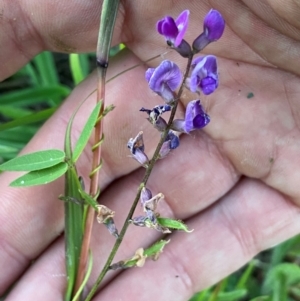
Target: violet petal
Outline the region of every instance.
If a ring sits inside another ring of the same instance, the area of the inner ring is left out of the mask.
[[[183,39],[184,36],[188,26],[189,16],[190,13],[189,10],[184,10],[178,17],[175,22],[178,29],[178,34],[175,40],[175,44],[174,42],[175,47],[178,47]]]
[[[218,86],[218,79],[217,66],[216,57],[212,55],[201,57],[195,59],[192,64],[192,68],[193,68],[189,82],[190,88],[192,92],[202,91],[205,95],[211,94]]]
[[[186,123],[184,119],[177,119],[172,122],[172,129],[179,132],[183,132],[186,133]]]
[[[222,15],[217,10],[211,9],[207,15],[205,16],[204,23],[204,31],[207,37],[210,41],[215,41],[219,39],[222,35],[224,31],[225,27],[225,21]]]

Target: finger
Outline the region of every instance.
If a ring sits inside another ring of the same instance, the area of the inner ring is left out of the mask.
[[[189,9],[191,12],[189,29],[186,36],[187,41],[191,43],[202,32],[202,22],[205,15],[212,6],[220,11],[225,17],[227,25],[224,35],[220,42],[211,44],[207,49],[208,52],[231,59],[265,65],[274,64],[297,74],[299,69],[297,61],[299,47],[295,40],[299,40],[299,30],[295,29],[291,30],[282,19],[276,22],[278,16],[270,10],[267,1],[260,4],[257,0],[254,7],[250,0],[247,5],[239,1],[212,1],[208,4],[194,0],[187,3],[179,3],[175,6],[172,1],[165,1],[163,6],[160,1],[156,0],[150,3],[146,1],[121,2],[112,44],[123,42],[127,44],[132,51],[144,61],[155,54],[164,52],[167,47],[162,37],[158,38],[155,28],[156,22],[165,15],[177,16],[183,9]],[[37,5],[35,0],[30,0],[13,6],[3,3],[1,20],[3,24],[0,39],[1,44],[7,46],[1,48],[0,59],[3,64],[0,72],[0,80],[12,74],[39,52],[46,49],[63,52],[72,52],[93,51],[96,47],[99,19],[101,8],[101,2],[73,2],[67,5],[63,1],[49,2],[44,2],[43,6]],[[270,27],[265,23],[266,15],[254,14],[249,13],[249,7],[255,11],[264,11],[259,9],[260,5],[267,8],[272,17]],[[289,32],[294,32],[293,36]]]
[[[292,34],[287,34],[288,28],[285,22],[281,22],[275,26],[276,14],[266,5],[271,1],[255,1],[255,5],[252,1],[228,1],[211,1],[214,6],[221,11],[228,25],[232,31],[238,38],[237,40],[244,42],[247,49],[252,51],[266,62],[285,70],[292,72],[299,75],[299,67],[298,63],[294,64],[292,62],[296,61],[299,56],[300,50],[299,37],[299,29],[293,28],[293,38],[289,37]],[[236,45],[234,44],[229,48],[233,55],[225,56],[245,61],[242,57],[242,53],[238,54],[238,51],[233,50]],[[267,11],[272,14],[265,18],[265,7],[267,7]],[[259,57],[251,61],[261,64]],[[246,62],[251,62],[247,58]]]
[[[27,1],[20,1],[17,0],[13,6],[9,1],[1,1],[0,6],[0,18],[1,26],[0,43],[6,47],[1,47],[0,55],[0,59],[2,66],[0,73],[0,81],[17,71],[21,66],[27,63],[30,59],[43,50],[48,49],[64,52],[94,51],[96,47],[102,1],[81,3],[79,2],[51,1],[44,1],[42,6],[38,1],[33,0]],[[115,35],[113,41],[114,44],[119,43],[124,13],[122,6],[120,4],[119,16],[116,25]]]
[[[286,1],[280,0],[267,0],[268,4],[273,8],[275,12],[279,15],[287,22],[293,24],[294,27],[300,28],[300,20],[299,3],[291,0]]]
[[[251,180],[244,180],[230,193],[217,203],[205,211],[189,219],[186,223],[195,230],[192,234],[176,233],[171,235],[171,241],[165,248],[158,262],[147,261],[144,270],[134,269],[124,272],[100,292],[98,296],[98,300],[107,300],[116,299],[122,294],[124,301],[135,299],[137,295],[144,301],[150,300],[154,297],[158,300],[186,300],[195,292],[205,288],[217,282],[237,269],[248,261],[259,252],[276,244],[298,233],[300,228],[299,215],[299,209],[281,195],[257,181]],[[30,298],[35,293],[35,289],[28,289],[28,283],[32,287],[39,287],[41,291],[49,291],[44,301],[61,298],[64,280],[64,272],[63,247],[62,242],[58,242],[43,256],[32,267],[18,284],[7,300],[17,300],[22,297]],[[121,256],[127,255],[130,248],[133,255],[136,245],[141,248],[145,243],[145,236],[149,238],[147,229],[141,229],[140,233],[128,233],[126,250],[121,250]],[[106,252],[101,248],[105,248],[109,241],[105,239],[106,243],[93,252],[95,259],[103,257]],[[107,278],[113,277],[111,272]],[[97,234],[103,238],[102,233]]]
[[[0,291],[3,291],[44,248],[63,231],[63,205],[57,198],[63,191],[63,181],[59,180],[48,185],[26,188],[16,188],[8,187],[9,183],[21,174],[12,172],[0,174],[0,183],[2,206],[0,213],[0,221],[2,225],[0,232],[0,263],[8,272],[0,275]],[[142,81],[137,86],[136,84],[144,74],[144,67],[140,67],[118,78],[118,80],[107,85],[107,105],[112,103],[118,107],[105,118],[106,137],[103,146],[104,165],[101,172],[100,183],[102,190],[116,178],[128,173],[139,167],[138,163],[128,157],[129,153],[126,144],[129,138],[134,136],[143,129],[150,139],[147,147],[150,153],[158,139],[157,133],[150,128],[148,122],[144,116],[138,112],[141,100],[150,98],[151,93],[147,88],[146,82]],[[25,153],[52,148],[63,149],[64,136],[67,122],[77,105],[91,93],[96,85],[95,76],[92,76],[77,88],[51,119],[41,129],[23,151]],[[73,143],[79,135],[84,123],[96,100],[96,95],[92,94],[86,102],[75,119],[72,131]],[[85,179],[88,186],[88,174],[90,173],[92,152],[91,154],[91,143],[78,161],[78,171]],[[126,65],[131,66],[139,62],[136,58],[126,51],[116,62],[115,68],[111,67],[111,74],[115,75],[120,69],[124,69]],[[149,102],[150,107],[156,104],[153,97]],[[128,105],[136,110],[128,109]],[[124,94],[129,98],[124,100]]]
[[[162,216],[183,219],[189,217],[206,208],[223,195],[234,185],[239,178],[232,168],[228,166],[228,161],[219,154],[217,149],[205,134],[198,133],[193,137],[186,136],[182,138],[181,147],[168,157],[158,163],[147,187],[151,189],[154,194],[161,192],[165,195],[165,201],[160,202],[158,210]],[[53,294],[48,295],[49,300],[56,298],[58,293],[62,294],[66,279],[63,276],[65,272],[63,256],[64,248],[63,240],[61,238],[54,246],[44,253],[36,263],[23,278],[13,294],[12,300],[18,295],[29,298],[32,293],[31,289],[25,290],[27,283],[35,283],[43,291],[43,285],[46,291],[52,290]],[[101,194],[100,203],[108,206],[116,212],[115,221],[119,229],[125,220],[127,213],[136,193],[143,171],[138,170],[112,184]],[[160,235],[159,231],[131,226],[114,261],[123,260],[132,256],[136,249],[142,246],[147,246],[155,241]],[[107,231],[105,227],[95,223],[91,247],[93,254],[94,269],[89,284],[95,280],[109,253],[115,240]],[[134,216],[144,214],[139,205]],[[114,275],[110,274],[106,282]],[[175,175],[170,178],[170,174]]]
[[[170,235],[171,241],[165,248],[157,263],[148,261],[142,269],[132,269],[125,271],[99,293],[95,300],[107,300],[118,299],[122,294],[124,301],[135,299],[137,295],[141,301],[159,300],[187,300],[196,292],[214,284],[239,268],[259,252],[276,244],[298,233],[300,229],[299,214],[299,208],[292,204],[281,195],[257,181],[249,180],[244,180],[230,193],[212,207],[187,221],[188,225],[195,230],[192,234],[178,233]]]

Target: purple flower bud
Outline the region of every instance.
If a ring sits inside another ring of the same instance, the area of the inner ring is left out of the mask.
[[[129,148],[132,155],[134,159],[144,166],[148,166],[147,165],[149,162],[149,160],[147,156],[144,151],[143,133],[141,130],[135,138],[130,138],[127,144],[128,149]]]
[[[177,89],[180,84],[182,79],[182,75],[178,66],[173,62],[168,60],[164,60],[157,68],[149,68],[146,72],[145,77],[148,82],[150,89],[152,90],[162,97],[167,103],[171,103],[174,99],[173,91]]]
[[[210,117],[205,112],[201,104],[200,105],[200,100],[194,100],[188,103],[186,110],[185,117],[184,121],[183,119],[174,120],[172,124],[172,128],[177,131],[181,132],[188,133],[191,131],[205,127],[210,121]]]
[[[216,57],[212,55],[206,55],[208,56],[199,57],[194,60],[192,64],[192,71],[191,76],[187,82],[192,92],[198,92],[202,91],[203,94],[208,95],[214,92],[218,85],[218,81],[217,64]]]
[[[225,23],[224,19],[220,13],[216,10],[211,9],[204,19],[203,32],[202,34],[197,37],[193,43],[193,49],[197,51],[198,52],[202,50],[210,43],[214,41],[217,41],[222,35],[224,31],[225,27]]]
[[[157,23],[157,30],[160,34],[164,36],[167,42],[170,46],[173,46],[178,47],[181,43],[183,39],[183,37],[187,29],[188,23],[189,14],[189,10],[184,10],[178,17],[175,22],[172,17],[168,16],[165,17]]]
[[[211,9],[204,19],[204,32],[206,33],[207,37],[210,41],[216,41],[221,38],[225,28],[225,21],[223,17],[219,11],[212,9]]]
[[[152,192],[148,189],[145,187],[144,186],[141,192],[140,199],[140,200],[143,207],[144,207],[145,203],[152,198]]]

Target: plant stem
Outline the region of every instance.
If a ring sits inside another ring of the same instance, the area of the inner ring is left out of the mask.
[[[105,81],[109,58],[109,52],[111,45],[112,36],[119,4],[119,0],[104,0],[102,6],[100,26],[98,38],[96,60],[97,58],[97,72],[98,76],[97,93],[97,103],[101,101],[102,105],[99,113],[99,117],[102,115],[105,103]],[[92,228],[94,221],[94,210],[90,205],[87,214],[84,232],[78,271],[76,281],[74,292],[74,295],[80,287],[85,275],[88,258]],[[103,118],[100,118],[100,121],[95,126],[95,135],[94,133],[95,148],[93,148],[93,157],[90,188],[89,192],[92,197],[96,196],[99,188],[99,167],[101,163],[101,143],[98,142],[102,139],[103,127]]]
[[[157,146],[151,161],[146,170],[143,178],[139,186],[137,194],[135,198],[125,221],[119,235],[105,264],[101,272],[92,288],[85,301],[90,301],[94,295],[102,281],[104,277],[108,271],[111,264],[125,235],[126,232],[129,225],[129,221],[133,215],[139,200],[141,191],[146,184],[152,172],[154,166],[159,157],[159,153],[162,146],[165,140],[173,122],[177,108],[179,100],[182,94],[187,76],[188,76],[192,61],[193,53],[188,59],[187,65],[183,80],[177,95],[177,100],[174,105],[172,109],[170,117],[166,128],[164,131],[162,136]]]

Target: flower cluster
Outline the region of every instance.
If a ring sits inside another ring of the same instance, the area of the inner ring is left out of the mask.
[[[148,188],[144,187],[143,188],[140,197],[140,202],[143,208],[143,210],[146,214],[143,216],[139,216],[132,218],[130,222],[135,225],[138,226],[151,228],[163,233],[171,233],[171,230],[166,227],[161,226],[158,221],[157,219],[160,215],[157,211],[157,206],[160,200],[161,201],[164,197],[165,196],[161,193],[158,194],[153,197],[151,192]]]
[[[190,101],[187,105],[184,119],[172,119],[167,122],[161,115],[171,111],[171,116],[174,116],[177,106],[178,99],[180,98],[183,88],[188,88],[191,92],[199,94],[210,95],[218,88],[219,82],[217,63],[216,57],[212,55],[201,56],[194,58],[194,56],[210,43],[216,41],[222,36],[225,26],[225,22],[221,14],[217,11],[212,9],[204,18],[203,31],[194,41],[191,48],[189,43],[183,39],[188,26],[190,12],[186,10],[181,13],[175,21],[171,16],[167,16],[157,22],[157,29],[158,33],[164,36],[168,46],[175,50],[182,56],[188,58],[186,75],[184,77],[179,67],[174,62],[167,60],[162,61],[158,67],[154,68],[148,68],[145,74],[145,78],[148,83],[150,89],[158,95],[164,100],[164,104],[160,104],[151,109],[142,107],[139,111],[144,112],[148,115],[147,119],[160,134],[165,138],[161,143],[158,158],[164,158],[168,154],[180,145],[179,134],[184,133],[188,134],[192,131],[201,129],[208,125],[210,121],[210,117],[205,111],[198,98]],[[155,229],[164,233],[168,233],[169,229],[161,225],[158,221],[157,203],[164,197],[161,193],[153,197],[151,191],[144,187],[141,192],[140,199],[145,215],[136,217],[131,220],[134,225],[143,226]],[[135,138],[130,138],[127,144],[133,158],[146,168],[157,159],[157,157],[149,160],[145,152],[145,148],[143,138],[143,132],[139,132]],[[177,88],[180,92],[176,95]]]

